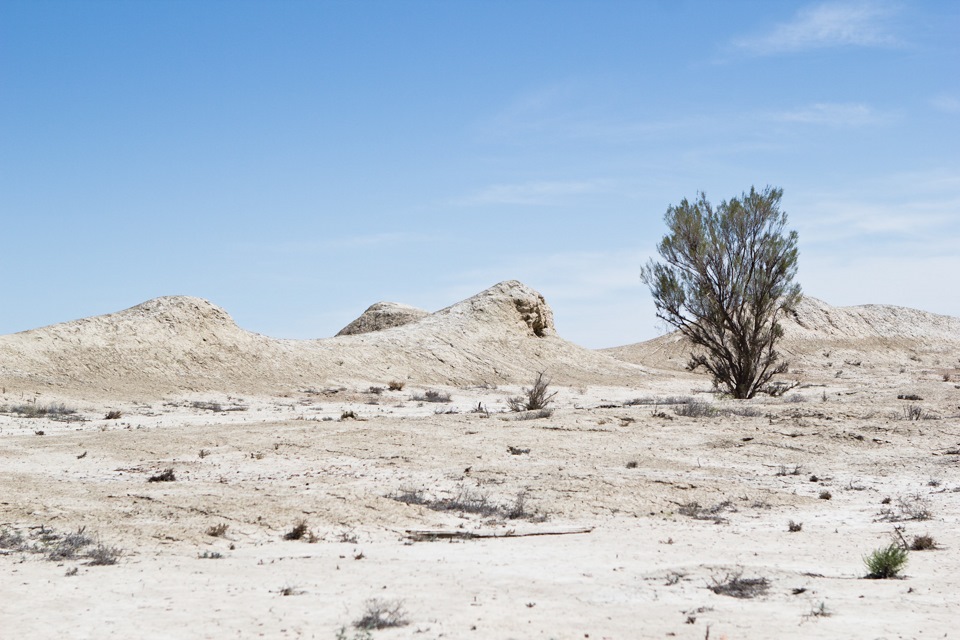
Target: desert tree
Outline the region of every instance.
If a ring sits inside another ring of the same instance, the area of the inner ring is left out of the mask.
[[[787,371],[787,364],[774,348],[783,334],[780,319],[795,308],[801,297],[800,286],[793,282],[798,263],[797,232],[786,230],[787,216],[779,207],[783,189],[768,187],[758,192],[755,188],[714,208],[701,191],[694,203],[684,198],[678,206],[670,206],[664,217],[669,231],[657,247],[663,262],[652,260],[642,269],[641,278],[650,288],[658,317],[678,330],[695,345],[689,363],[691,371],[703,367],[712,375],[715,384],[739,399],[752,398],[758,391],[765,390],[774,376]]]

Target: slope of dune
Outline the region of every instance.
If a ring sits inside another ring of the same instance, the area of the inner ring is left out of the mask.
[[[404,325],[417,321],[429,315],[428,311],[404,304],[389,302],[378,302],[366,309],[363,314],[347,325],[336,334],[337,336],[350,335],[373,332]]]
[[[317,340],[280,340],[242,330],[223,309],[197,297],[161,297],[123,311],[0,337],[0,383],[8,389],[32,392],[54,389],[62,393],[153,396],[182,391],[278,392],[357,381],[407,380],[428,384],[496,384],[528,382],[537,371],[546,370],[560,383],[634,381],[642,369],[562,340],[554,331],[552,311],[539,293],[516,281],[508,281],[414,322],[390,328]]]
[[[960,353],[960,319],[903,307],[876,304],[847,307],[834,307],[820,300],[807,296],[802,299],[795,312],[783,321],[784,337],[777,349],[793,363],[806,366],[836,361],[841,363],[845,361],[876,366],[897,364],[907,359],[917,359],[926,354],[930,364],[946,367],[955,367]],[[649,341],[603,350],[607,354],[624,361],[657,368],[680,370],[686,365],[691,348],[690,343],[678,332],[672,332]]]

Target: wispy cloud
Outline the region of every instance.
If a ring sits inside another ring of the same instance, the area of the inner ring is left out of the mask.
[[[321,239],[313,239],[291,240],[275,242],[245,242],[236,244],[235,247],[240,250],[253,250],[259,252],[292,254],[299,253],[309,253],[339,249],[350,249],[397,246],[433,240],[430,235],[410,232],[384,232],[382,233],[329,237]]]
[[[561,204],[574,197],[602,191],[610,185],[608,180],[588,180],[586,181],[538,181],[515,184],[498,184],[489,186],[475,193],[459,199],[454,203],[463,206],[470,206],[494,204],[513,205],[554,205]]]
[[[777,25],[770,31],[761,35],[736,39],[733,44],[736,49],[757,55],[769,55],[843,46],[876,47],[890,47],[898,45],[899,41],[892,31],[891,18],[896,12],[890,3],[860,2],[826,3],[813,6],[800,10],[791,21]]]
[[[772,118],[776,121],[841,127],[875,125],[887,123],[893,120],[893,114],[879,112],[865,104],[825,103],[819,103],[774,114]]]
[[[948,113],[960,113],[960,98],[953,96],[942,95],[934,98],[930,101],[931,106],[936,110]]]

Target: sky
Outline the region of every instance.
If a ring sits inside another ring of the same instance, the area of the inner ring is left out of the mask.
[[[834,305],[895,304],[960,317],[960,3],[949,1],[471,1],[98,1],[0,0],[0,335],[120,310],[162,295],[197,295],[225,308],[244,329],[280,338],[318,338],[332,336],[376,301],[395,301],[437,311],[504,280],[518,279],[546,296],[561,336],[591,349],[634,343],[665,332],[639,274],[665,232],[665,210],[702,190],[714,204],[769,185],[784,188],[782,207],[800,238],[799,282],[804,292]]]

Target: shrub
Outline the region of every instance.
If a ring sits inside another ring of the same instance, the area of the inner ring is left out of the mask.
[[[871,579],[887,579],[897,577],[906,564],[908,555],[907,550],[896,544],[892,544],[887,547],[874,550],[871,554],[863,559],[869,573],[865,577]]]
[[[122,412],[119,410],[112,410],[107,412],[104,418],[106,420],[114,420],[122,418]]]
[[[229,524],[225,523],[220,523],[215,525],[210,526],[206,531],[206,535],[213,537],[224,537],[229,528]]]
[[[283,539],[286,540],[300,540],[305,539],[309,542],[316,542],[317,538],[309,529],[306,520],[299,520],[291,529],[291,530],[284,534]]]
[[[790,520],[788,524],[788,532],[798,532],[802,530],[802,523],[798,523],[792,520]]]
[[[364,615],[354,623],[354,627],[363,630],[377,630],[387,628],[405,626],[409,623],[401,601],[389,601],[381,599],[372,599],[367,601]]]
[[[397,381],[396,380],[388,382],[388,389],[391,391],[400,391],[404,388],[405,384],[403,381]]]
[[[508,405],[512,411],[534,411],[546,409],[558,393],[555,391],[551,393],[548,391],[550,380],[545,377],[545,372],[541,371],[537,375],[531,388],[523,388],[522,395],[510,397],[507,400]]]
[[[712,584],[708,588],[716,594],[729,596],[744,599],[753,598],[766,593],[769,588],[769,581],[765,578],[761,577],[755,578],[742,578],[742,572],[738,572],[731,574],[726,574],[724,577],[719,579],[715,577],[711,578]]]
[[[676,406],[674,409],[677,414],[684,417],[692,417],[696,418],[705,417],[711,417],[717,414],[716,408],[710,403],[691,399],[687,402]]]
[[[910,545],[910,550],[917,551],[930,550],[934,550],[938,548],[936,542],[932,536],[925,534],[926,535],[914,536]]]
[[[432,390],[427,390],[421,394],[414,394],[410,397],[412,401],[439,403],[451,402],[451,397],[449,393]]]
[[[176,480],[175,474],[173,468],[168,468],[160,473],[152,476],[148,480],[148,482],[171,482]]]

